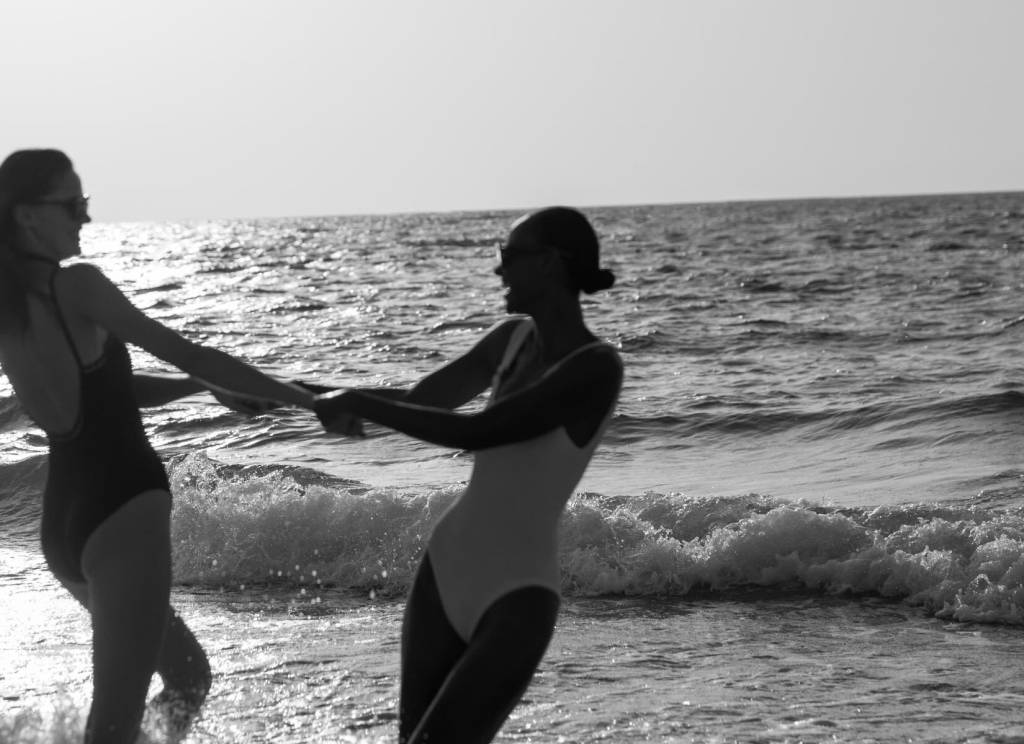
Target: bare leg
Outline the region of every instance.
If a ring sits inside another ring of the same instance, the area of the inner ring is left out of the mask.
[[[171,574],[169,529],[170,497],[165,491],[148,491],[134,498],[103,522],[88,539],[82,554],[82,568],[88,584],[88,606],[92,617],[93,635],[93,699],[86,731],[86,742],[90,744],[132,744],[138,732],[151,679],[159,659],[167,623]]]
[[[399,744],[404,744],[410,740],[417,725],[424,716],[434,698],[443,687],[446,679],[461,658],[467,646],[452,627],[442,607],[429,557],[425,555],[419,567],[407,601],[403,619],[401,642],[401,676],[399,718]]]
[[[543,656],[553,631],[559,607],[559,596],[546,587],[526,586],[509,592],[494,602],[481,618],[468,645],[408,737],[407,744],[427,744],[439,742],[458,742],[462,744],[486,744],[492,740],[527,688],[537,666]],[[416,671],[403,667],[403,677]]]
[[[156,670],[164,683],[165,689],[161,696],[172,694],[194,702],[196,707],[202,704],[212,684],[212,672],[205,652],[186,623],[172,607],[168,607],[168,617],[164,640]],[[88,610],[88,584],[61,580],[62,585]]]
[[[204,702],[212,683],[212,672],[205,652],[180,615],[168,606],[165,633],[156,669],[164,684],[164,689],[150,703],[163,710],[171,727],[179,734],[184,733]],[[76,582],[60,579],[62,584],[85,608],[89,610],[89,585],[84,582]]]
[[[186,624],[173,609],[169,609],[166,632],[158,660],[157,668],[165,687],[153,700],[151,704],[162,709],[168,728],[168,735],[173,739],[183,737],[200,709],[209,691],[212,681],[212,674],[206,654]]]

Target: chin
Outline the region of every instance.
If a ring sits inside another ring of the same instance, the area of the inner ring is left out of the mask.
[[[529,308],[521,302],[517,302],[514,298],[506,301],[506,311],[510,314],[531,314]]]

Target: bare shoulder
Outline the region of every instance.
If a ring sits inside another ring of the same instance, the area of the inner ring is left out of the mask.
[[[66,283],[71,283],[80,284],[100,281],[105,282],[110,282],[103,273],[96,265],[86,262],[78,262],[61,268],[58,273],[58,281]]]
[[[604,342],[600,342],[588,346],[578,352],[571,357],[565,367],[573,376],[590,378],[599,377],[617,381],[621,381],[623,374],[623,363],[617,349],[611,344]]]
[[[489,328],[482,339],[478,342],[475,348],[480,355],[487,360],[489,368],[497,368],[516,330],[527,325],[532,328],[534,324],[532,319],[528,316],[514,316],[499,321]]]
[[[514,316],[502,319],[491,326],[485,334],[484,340],[499,346],[504,347],[508,343],[516,329],[522,327],[534,328],[534,321],[528,316]]]
[[[54,281],[54,287],[60,301],[66,308],[82,315],[126,341],[135,333],[123,324],[127,322],[136,323],[138,312],[123,292],[96,266],[88,263],[76,263],[60,269]]]
[[[59,269],[54,279],[54,285],[61,294],[71,299],[79,299],[93,295],[112,286],[111,282],[99,268],[92,264],[84,262],[80,262]]]
[[[585,352],[596,355],[599,358],[605,359],[622,369],[623,365],[621,357],[617,348],[609,342],[601,341],[588,348]]]
[[[550,392],[557,397],[575,400],[589,407],[605,408],[617,399],[623,380],[623,364],[617,350],[609,344],[603,342],[589,345],[570,354],[548,372],[546,376],[552,387]]]

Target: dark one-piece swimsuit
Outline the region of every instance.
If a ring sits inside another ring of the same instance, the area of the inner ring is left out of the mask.
[[[82,553],[87,540],[97,527],[127,502],[144,492],[155,489],[169,490],[167,475],[159,458],[147,439],[134,393],[131,361],[125,344],[109,334],[100,359],[84,367],[52,292],[51,282],[51,292],[62,329],[79,368],[80,388],[79,414],[74,428],[64,435],[47,432],[49,443],[49,470],[44,494],[41,536],[43,552],[50,568],[59,579],[84,582],[81,563]]]

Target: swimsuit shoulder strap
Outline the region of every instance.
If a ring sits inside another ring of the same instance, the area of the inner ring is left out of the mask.
[[[50,296],[52,300],[57,319],[66,340],[80,370],[84,369],[84,365],[80,356],[78,350],[60,307],[59,301],[56,291],[56,279],[58,272],[54,271],[51,275],[49,280],[50,288]]]
[[[545,371],[544,374],[547,375],[561,366],[568,360],[573,357],[584,351],[594,347],[611,348],[606,342],[599,339],[597,339],[581,346],[575,349],[561,358]]]
[[[535,331],[535,325],[531,319],[527,318],[517,324],[510,336],[501,360],[492,379],[492,398],[501,385],[512,373],[517,360],[526,343],[532,338]]]
[[[514,363],[523,347],[533,334],[535,330],[535,325],[531,319],[525,319],[516,326],[510,337],[501,362],[498,368],[498,375],[506,372]]]

